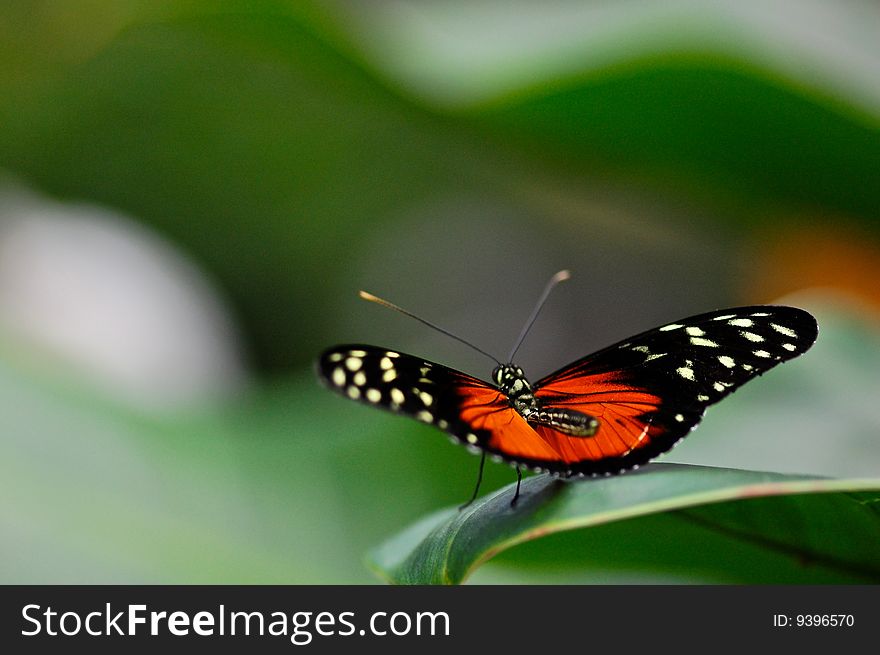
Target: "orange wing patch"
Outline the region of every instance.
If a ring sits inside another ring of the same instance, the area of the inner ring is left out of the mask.
[[[476,433],[483,431],[489,434],[488,440],[478,444],[484,449],[512,459],[550,461],[558,460],[559,454],[557,450],[533,430],[520,414],[508,404],[506,396],[498,390],[487,386],[479,387],[461,387],[458,392],[461,397],[460,418]]]
[[[597,373],[592,375],[566,376],[551,380],[536,388],[535,394],[544,408],[565,408],[595,417],[600,422],[596,433],[587,437],[570,436],[543,424],[530,423],[515,410],[501,391],[476,380],[462,380],[456,389],[460,438],[481,449],[513,463],[556,472],[568,476],[577,474],[592,475],[618,473],[645,463],[669,449],[697,423],[702,413],[702,408],[668,408],[661,397],[609,373]]]
[[[534,428],[545,440],[560,452],[561,460],[569,465],[586,460],[595,461],[608,458],[623,457],[638,449],[649,446],[653,438],[663,431],[659,426],[655,426],[649,415],[647,420],[641,418],[643,414],[658,407],[649,400],[649,395],[641,392],[631,392],[625,395],[618,394],[615,401],[566,402],[564,406],[595,417],[599,420],[599,428],[592,437],[573,437],[560,433],[548,426],[538,425]]]
[[[595,417],[601,422],[598,431],[592,437],[573,437],[559,432],[548,426],[529,423],[508,404],[506,396],[496,389],[485,386],[465,386],[458,390],[461,399],[460,418],[476,433],[482,432],[488,436],[478,446],[507,459],[557,471],[576,467],[579,463],[621,458],[650,445],[654,437],[665,432],[659,424],[655,425],[649,414],[657,411],[661,402],[660,398],[644,391],[607,382],[603,384],[597,381],[589,385],[590,392],[576,393],[549,385],[539,391],[538,395],[547,407],[566,407]]]
[[[604,459],[625,457],[637,450],[650,447],[653,439],[665,433],[665,427],[655,420],[663,402],[659,396],[617,381],[610,375],[593,375],[555,381],[539,389],[536,394],[545,407],[565,407],[597,418],[600,424],[596,434],[591,437],[580,438],[564,435],[546,426],[536,426],[536,431],[558,450],[567,464],[574,464],[585,460],[596,461]]]

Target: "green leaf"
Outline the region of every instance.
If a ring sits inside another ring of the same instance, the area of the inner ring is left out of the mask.
[[[845,582],[880,582],[880,479],[843,480],[674,464],[653,464],[629,475],[567,482],[543,474],[523,481],[521,500],[511,508],[513,484],[487,496],[461,511],[452,507],[424,518],[376,549],[370,556],[371,567],[389,582],[404,584],[455,584],[463,582],[479,565],[515,545],[557,533],[631,519],[651,525],[652,514],[671,517],[680,523],[677,531],[682,537],[674,547],[687,558],[697,554],[699,543],[687,535],[695,528],[713,533],[729,546],[702,563],[709,573],[732,582],[748,581],[752,567],[764,567],[769,557],[775,567],[762,581]],[[636,527],[622,551],[633,549],[656,554],[657,531]]]

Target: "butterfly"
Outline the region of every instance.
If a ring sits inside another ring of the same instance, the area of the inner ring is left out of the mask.
[[[565,477],[611,475],[641,466],[670,449],[700,423],[706,408],[777,365],[805,353],[817,339],[817,322],[809,312],[790,306],[758,305],[717,310],[678,320],[625,339],[573,362],[532,383],[516,364],[498,362],[488,382],[440,364],[390,348],[359,344],[335,346],[322,353],[317,361],[317,375],[326,386],[350,399],[402,415],[439,428],[473,452],[482,454],[476,496],[486,454],[514,465],[521,481],[520,466]],[[534,321],[553,284],[552,280],[519,341]],[[362,293],[366,297],[413,316],[388,302]]]

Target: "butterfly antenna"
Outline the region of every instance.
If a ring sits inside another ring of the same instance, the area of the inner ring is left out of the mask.
[[[501,362],[495,357],[460,337],[388,301],[378,297],[365,291],[361,290],[358,295],[363,299],[396,311],[416,320],[425,325],[441,333],[454,339],[491,359],[500,366]]]
[[[522,330],[513,349],[510,354],[507,361],[512,363],[513,359],[538,316],[551,292],[556,285],[570,278],[572,274],[567,270],[561,270],[552,277],[545,288],[532,313]]]

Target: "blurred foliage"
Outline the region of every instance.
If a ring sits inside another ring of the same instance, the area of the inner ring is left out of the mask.
[[[0,169],[56,199],[106,204],[149,226],[200,265],[228,300],[258,372],[255,386],[228,404],[163,415],[124,405],[0,333],[0,465],[4,582],[368,582],[361,554],[429,510],[463,500],[478,462],[428,429],[347,404],[318,388],[308,367],[317,350],[335,341],[373,341],[413,350],[476,372],[486,365],[409,323],[359,307],[353,292],[366,286],[476,341],[508,346],[547,275],[568,266],[577,276],[547,311],[521,354],[526,364],[546,370],[627,334],[715,306],[766,301],[806,287],[832,285],[832,303],[816,295],[797,296],[799,304],[817,312],[823,331],[813,352],[712,410],[705,425],[673,455],[691,462],[808,474],[876,475],[878,460],[875,376],[878,338],[876,281],[880,102],[874,71],[875,38],[860,32],[846,43],[850,61],[828,43],[865,21],[854,8],[821,2],[791,18],[809,38],[794,38],[772,12],[731,19],[710,2],[682,3],[660,22],[642,2],[605,21],[603,3],[553,3],[554,28],[540,34],[530,9],[501,3],[313,2],[18,1],[0,8]],[[495,581],[550,579],[552,563],[531,578],[504,556],[474,578]],[[510,481],[508,469],[488,467],[486,489]],[[610,544],[625,538],[627,525],[605,526]],[[862,302],[834,304],[840,291]],[[812,256],[825,248],[845,258]]]
[[[682,53],[623,62],[582,80],[572,80],[516,98],[504,99],[474,112],[486,124],[540,150],[559,153],[569,171],[600,165],[653,179],[655,184],[713,196],[733,206],[728,226],[734,230],[748,228],[764,217],[749,214],[749,205],[768,203],[810,208],[816,206],[858,218],[876,228],[876,209],[880,204],[880,193],[873,171],[880,168],[880,132],[876,118],[848,115],[826,99],[812,99],[740,61],[705,53]]]
[[[0,165],[61,197],[94,199],[129,211],[179,243],[212,273],[233,299],[260,365],[277,370],[308,361],[332,325],[333,315],[320,311],[327,292],[351,288],[335,260],[359,253],[366,237],[414,208],[450,197],[507,197],[527,179],[548,178],[556,185],[594,184],[595,179],[642,184],[654,177],[653,193],[714,203],[714,215],[740,227],[764,219],[775,205],[812,210],[817,206],[873,225],[880,200],[873,173],[880,167],[880,134],[875,123],[833,99],[777,83],[745,61],[695,51],[617,61],[589,75],[562,80],[552,78],[470,109],[452,110],[428,106],[377,76],[339,35],[345,21],[326,7],[295,11],[288,3],[189,3],[151,7],[134,3],[129,16],[120,10],[115,32],[104,27],[102,48],[85,25],[77,58],[77,29],[66,35],[68,59],[8,77],[0,93]],[[46,34],[46,23],[71,16],[54,3],[24,3],[5,30],[17,32],[15,58],[46,60],[60,28]]]

